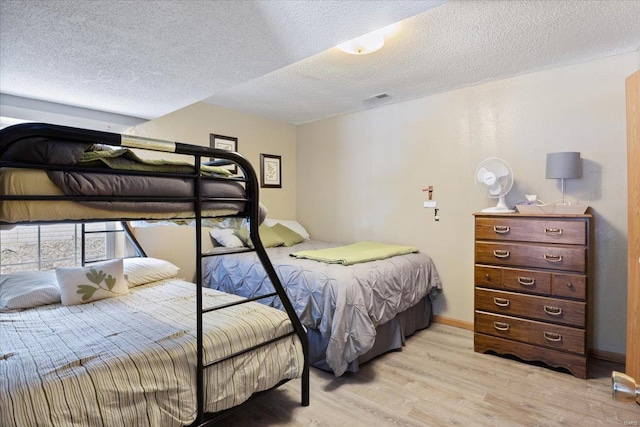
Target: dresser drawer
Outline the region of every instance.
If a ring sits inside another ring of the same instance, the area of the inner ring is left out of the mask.
[[[496,267],[480,265],[475,265],[475,286],[481,286],[500,289],[503,288],[502,269],[501,267]]]
[[[582,302],[566,300],[509,292],[486,289],[476,287],[475,294],[475,308],[478,310],[507,315],[523,317],[549,322],[558,323],[585,328],[585,317],[586,303]]]
[[[508,268],[504,268],[502,276],[503,286],[504,290],[509,290],[547,295],[551,295],[551,273],[528,270]]]
[[[585,221],[572,221],[548,219],[536,219],[504,217],[506,218],[495,217],[491,218],[477,217],[475,228],[476,239],[480,240],[519,241],[563,244],[586,245],[587,234]]]
[[[586,300],[586,289],[587,279],[585,275],[552,274],[552,288],[551,295],[561,297],[573,298],[581,300]]]
[[[531,245],[516,243],[490,242],[476,242],[475,249],[475,259],[478,264],[499,264],[507,266],[518,266],[579,272],[586,272],[587,254],[586,247],[558,245]]]
[[[540,322],[476,311],[475,316],[475,331],[481,333],[563,351],[571,352],[577,354],[585,354],[585,331],[580,329]]]
[[[547,272],[510,268],[506,268],[475,264],[475,285],[482,287],[515,291],[545,295],[551,295],[552,274]]]

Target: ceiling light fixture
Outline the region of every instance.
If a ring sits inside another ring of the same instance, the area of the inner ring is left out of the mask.
[[[356,55],[362,55],[374,52],[383,47],[385,43],[385,38],[391,36],[399,30],[400,26],[398,23],[395,23],[368,33],[338,45],[337,47],[344,52]]]
[[[341,50],[347,53],[358,55],[368,54],[379,50],[384,44],[384,37],[380,32],[374,31],[348,41],[337,46]]]

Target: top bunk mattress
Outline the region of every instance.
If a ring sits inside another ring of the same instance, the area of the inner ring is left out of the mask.
[[[69,200],[0,200],[0,222],[9,223],[66,220],[116,219],[123,220],[143,219],[150,220],[164,220],[193,218],[194,214],[192,208],[187,206],[183,202],[181,208],[169,203],[153,203],[153,209],[144,209],[143,204],[137,203],[134,212],[131,208],[125,209],[119,209],[108,205],[112,202],[102,202],[104,206],[98,207]],[[0,190],[3,195],[32,196],[51,196],[64,197],[65,193],[49,179],[46,169],[3,168],[0,171]],[[246,203],[238,201],[217,202],[211,209],[203,209],[202,216],[207,217],[234,215],[243,210]],[[236,197],[244,197],[244,190],[238,183],[228,182],[234,187],[227,187],[227,193],[231,193]]]
[[[203,218],[239,215],[253,212],[257,204],[257,180],[250,164],[239,154],[205,147],[49,125],[31,124],[13,126],[0,131],[0,223],[19,223],[53,221],[124,220],[164,220],[195,219],[199,210]],[[204,162],[210,158],[221,159],[229,163],[238,165],[243,172],[242,176],[230,176],[229,169]],[[260,206],[257,210],[260,223],[267,211]],[[150,154],[158,151],[164,152],[161,156]]]

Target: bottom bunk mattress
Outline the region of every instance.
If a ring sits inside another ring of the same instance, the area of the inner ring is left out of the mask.
[[[301,321],[309,329],[310,353],[310,365],[335,372],[336,377],[347,371],[357,371],[358,363],[401,345],[387,346],[386,350],[375,352],[377,337],[380,329],[392,333],[402,342],[405,336],[428,325],[432,300],[441,292],[442,286],[433,261],[425,253],[415,253],[347,266],[293,258],[290,253],[306,250],[315,250],[340,246],[340,244],[317,241],[306,241],[291,247],[276,247],[267,249],[268,255]],[[256,254],[252,252],[209,257],[204,261],[203,278],[205,286],[246,297],[252,297],[273,293],[273,288]],[[422,308],[421,321],[408,320],[413,327],[398,335],[398,327],[402,325],[396,317],[417,305]],[[265,298],[260,302],[280,308],[279,299]]]
[[[196,354],[195,285],[178,279],[171,279],[132,288],[129,294],[81,305],[65,306],[58,303],[15,312],[0,313],[0,425],[23,425],[60,426],[77,425],[106,426],[180,426],[192,423],[196,417]],[[205,411],[217,412],[240,404],[256,392],[271,388],[284,380],[299,377],[304,365],[302,348],[298,338],[294,335],[224,361],[205,370]],[[247,303],[204,314],[204,361],[212,362],[290,332],[294,328],[285,313],[257,303]],[[215,306],[238,300],[236,296],[204,288],[203,307]]]

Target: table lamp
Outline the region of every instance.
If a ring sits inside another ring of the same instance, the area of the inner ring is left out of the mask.
[[[546,178],[551,179],[553,178],[562,180],[562,205],[569,204],[565,202],[565,179],[571,179],[580,178],[582,173],[582,167],[580,153],[578,152],[559,152],[555,153],[548,153],[546,160]]]

